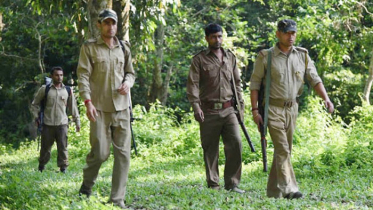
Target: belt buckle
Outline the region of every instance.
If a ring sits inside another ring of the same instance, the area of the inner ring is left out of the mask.
[[[293,103],[293,101],[286,101],[284,104],[284,106],[289,107],[289,108],[292,107]]]
[[[216,109],[222,109],[223,108],[223,104],[221,103],[214,103],[214,104],[213,108]]]

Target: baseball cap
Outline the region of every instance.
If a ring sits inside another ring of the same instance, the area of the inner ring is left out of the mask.
[[[100,23],[106,19],[109,18],[113,19],[116,23],[117,21],[117,16],[116,12],[111,9],[105,9],[103,10],[99,13],[98,20]]]
[[[297,29],[297,25],[295,21],[290,19],[283,19],[285,20],[280,20],[277,25],[278,31],[283,31],[281,32],[287,33],[289,31],[295,31],[296,33]]]

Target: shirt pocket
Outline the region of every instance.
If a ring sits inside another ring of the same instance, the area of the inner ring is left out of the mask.
[[[115,62],[116,68],[115,66],[116,71],[120,73],[120,72],[124,72],[124,58],[122,57],[117,57]]]
[[[271,74],[271,78],[272,76],[271,80],[278,81],[280,83],[284,83],[285,79],[285,76],[286,66],[282,65],[276,66],[278,65],[272,65]]]
[[[212,64],[207,65],[203,66],[203,74],[202,76],[208,79],[215,78],[218,76],[219,70],[219,66]]]
[[[109,61],[104,57],[94,57],[93,62],[95,69],[96,70],[100,72],[107,72],[109,68],[108,69]]]
[[[305,63],[301,62],[299,62],[299,59],[297,62],[293,62],[293,73],[294,81],[297,81],[297,83],[303,84],[306,82],[304,81],[305,75]]]

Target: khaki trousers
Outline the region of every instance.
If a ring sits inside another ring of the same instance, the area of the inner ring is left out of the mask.
[[[56,140],[58,154],[57,159],[57,163],[58,167],[66,168],[69,164],[68,161],[67,140],[68,126],[66,125],[55,126],[43,125],[43,128],[41,136],[41,145],[39,161],[39,165],[43,166],[47,164],[49,162],[51,155],[51,149],[54,143]]]
[[[200,129],[201,141],[204,154],[204,159],[206,171],[206,178],[208,187],[215,187],[219,186],[219,172],[218,168],[219,150],[219,144],[220,136],[222,136],[224,146],[225,158],[225,169],[224,173],[225,189],[231,189],[238,186],[241,177],[242,161],[241,155],[242,151],[241,136],[238,121],[234,111],[233,106],[222,110],[215,110],[211,112],[205,112],[205,118],[204,122],[200,123]]]
[[[119,203],[125,200],[124,199],[126,190],[126,185],[128,178],[128,173],[130,165],[130,157],[131,141],[129,109],[116,112],[104,112],[97,110],[96,122],[90,122],[90,138],[91,150],[86,159],[86,164],[83,170],[83,183],[87,188],[91,189],[95,182],[102,163],[108,159],[110,152],[110,144],[113,144],[114,158],[114,163],[112,175],[112,184],[110,200],[114,203]]]
[[[280,198],[285,196],[289,193],[298,191],[298,187],[297,185],[295,176],[291,162],[291,154],[293,138],[293,134],[296,126],[296,120],[298,113],[298,104],[296,103],[291,107],[279,107],[271,105],[269,106],[268,123],[269,132],[274,145],[274,153],[272,165],[268,180],[267,189],[267,196],[270,197]]]

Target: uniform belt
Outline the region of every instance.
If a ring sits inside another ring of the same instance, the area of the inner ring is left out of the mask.
[[[296,99],[292,100],[288,100],[276,99],[270,99],[269,102],[269,104],[274,106],[281,107],[292,107],[296,102],[297,104],[297,100]]]
[[[229,100],[229,101],[221,103],[222,102],[203,102],[201,103],[203,108],[208,109],[224,109],[232,106],[233,105],[232,100]]]

